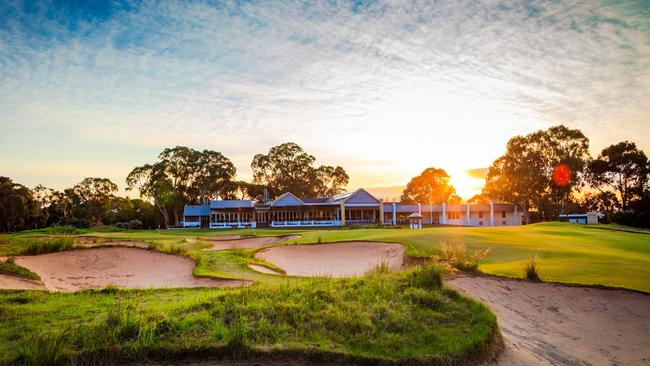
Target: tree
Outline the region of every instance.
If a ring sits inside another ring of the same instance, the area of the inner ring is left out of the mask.
[[[589,163],[587,179],[592,187],[603,193],[610,189],[614,190],[620,198],[621,207],[623,211],[627,210],[629,205],[630,201],[641,198],[645,190],[648,183],[649,163],[648,159],[644,152],[637,148],[635,143],[626,141],[612,145],[602,150],[598,157]]]
[[[307,153],[298,145],[294,143],[285,143],[271,148],[267,154],[258,154],[254,156],[251,166],[253,173],[253,183],[267,188],[272,199],[285,192],[290,192],[300,197],[323,197],[342,192],[349,180],[347,174],[341,166],[334,167],[326,166],[314,167],[315,157]]]
[[[0,177],[0,227],[1,231],[5,232],[21,230],[29,228],[39,215],[38,204],[34,198],[31,191],[26,187],[20,184],[14,183],[9,177]]]
[[[171,223],[178,225],[184,204],[193,204],[206,203],[213,199],[227,199],[233,196],[236,188],[233,184],[233,180],[236,174],[236,169],[230,160],[218,152],[210,150],[199,151],[186,147],[179,146],[172,148],[166,148],[160,153],[158,162],[137,167],[127,176],[127,190],[139,189],[141,197],[145,197],[153,200],[163,218],[165,227]]]
[[[169,205],[174,201],[173,184],[166,176],[164,167],[162,163],[158,163],[153,165],[146,164],[142,166],[134,168],[129,174],[126,179],[127,186],[127,190],[137,189],[141,197],[152,199],[156,208],[158,209],[163,218],[163,227],[167,229],[169,222]]]
[[[105,217],[115,193],[118,189],[117,185],[112,182],[107,178],[86,178],[72,188],[72,192],[78,200],[80,205],[85,211],[85,216],[83,213],[80,218],[86,218],[91,223],[103,223]]]
[[[561,125],[552,127],[547,130],[541,130],[525,136],[516,136],[510,139],[506,147],[506,153],[495,161],[490,168],[482,194],[487,198],[513,204],[522,208],[525,224],[530,222],[529,210],[534,207],[548,220],[556,218],[561,211],[564,203],[580,185],[584,168],[589,157],[588,150],[588,139],[579,131]]]
[[[409,204],[421,203],[436,204],[447,203],[452,195],[455,195],[455,188],[449,184],[450,177],[445,170],[431,167],[426,169],[418,176],[412,178],[404,190],[401,197],[401,202]]]

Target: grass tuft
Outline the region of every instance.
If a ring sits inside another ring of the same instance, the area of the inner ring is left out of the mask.
[[[472,251],[468,251],[466,246],[463,242],[447,240],[442,242],[441,246],[442,254],[442,258],[448,262],[453,267],[465,271],[477,271],[480,263],[483,260],[489,255],[491,248],[477,249]]]
[[[51,253],[65,251],[75,249],[76,246],[73,241],[73,238],[69,236],[61,236],[57,237],[53,237],[45,239],[19,239],[19,241],[23,246],[22,254],[31,255],[35,255]]]
[[[535,256],[531,256],[525,264],[523,270],[524,278],[531,281],[541,281],[539,274],[539,258],[536,254]]]
[[[14,263],[14,257],[9,257],[4,261],[0,261],[0,273],[3,274],[25,278],[33,280],[40,280],[40,277],[35,273],[26,268],[20,266]]]

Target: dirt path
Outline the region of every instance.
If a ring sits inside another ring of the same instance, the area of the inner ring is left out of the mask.
[[[263,249],[257,253],[256,257],[273,264],[286,271],[286,275],[297,276],[307,276],[348,277],[364,275],[378,265],[385,264],[392,270],[398,270],[403,267],[405,246],[393,243],[363,242],[342,242],[338,243],[298,245],[286,245]]]
[[[103,288],[109,285],[113,285],[124,288],[178,287],[226,287],[244,285],[248,281],[227,280],[200,278],[193,276],[194,262],[190,259],[174,255],[166,254],[135,248],[113,247],[76,250],[33,256],[16,257],[16,264],[25,267],[38,274],[41,278],[45,288],[51,291],[75,291],[96,288]]]
[[[300,237],[300,235],[286,235],[284,236],[258,237],[249,237],[231,240],[213,239],[214,243],[211,247],[205,248],[204,251],[209,251],[226,250],[236,248],[257,248],[272,243],[296,239]]]
[[[650,296],[628,291],[566,286],[557,284],[534,283],[484,276],[459,276],[446,282],[469,296],[485,301],[496,312],[507,349],[495,364],[499,365],[650,365]]]

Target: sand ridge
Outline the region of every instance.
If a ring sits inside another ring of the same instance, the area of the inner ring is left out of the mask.
[[[300,235],[295,234],[293,235],[276,236],[258,237],[247,237],[231,240],[213,240],[215,244],[202,250],[206,251],[210,251],[225,250],[237,248],[242,248],[244,249],[261,247],[268,244],[300,238]]]
[[[294,276],[301,276],[350,277],[364,275],[379,265],[384,264],[391,270],[399,270],[404,266],[405,247],[400,244],[392,243],[353,241],[351,242],[342,242],[318,244],[285,245],[262,249],[256,253],[256,257],[285,270],[287,275]]]
[[[650,296],[631,291],[603,289],[547,283],[535,283],[492,276],[472,276],[460,275],[446,282],[471,297],[481,300],[495,312],[507,348],[496,364],[504,365],[650,365]]]
[[[45,288],[51,291],[63,291],[68,292],[89,289],[99,289],[112,285],[123,288],[195,287],[226,287],[246,285],[250,281],[203,278],[193,276],[194,263],[191,259],[179,256],[151,251],[138,248],[114,247],[100,247],[88,249],[67,251],[33,256],[26,256],[16,257],[16,264],[25,267],[38,274],[41,278]]]

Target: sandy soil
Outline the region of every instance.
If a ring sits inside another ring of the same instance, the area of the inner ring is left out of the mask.
[[[44,285],[41,282],[33,280],[2,274],[0,274],[0,289],[9,289],[32,290],[40,290],[45,289]]]
[[[285,235],[287,236],[267,237],[248,237],[239,239],[231,240],[213,240],[216,242],[210,247],[203,250],[207,251],[211,251],[224,250],[236,248],[255,248],[263,246],[269,244],[283,241],[296,239],[300,237],[300,235]]]
[[[250,264],[246,265],[250,268],[254,270],[262,273],[269,274],[281,275],[282,273],[277,272],[271,269],[264,266],[259,265],[250,263],[252,264]]]
[[[119,287],[129,288],[172,287],[223,287],[244,285],[249,282],[232,280],[220,280],[194,277],[192,273],[194,266],[194,262],[187,258],[134,248],[108,247],[69,251],[33,256],[16,257],[16,264],[27,268],[36,273],[41,277],[46,289],[53,291],[75,291],[94,288],[103,288],[109,285],[115,285]]]
[[[378,265],[385,263],[392,270],[399,270],[403,266],[405,249],[403,245],[392,243],[364,242],[345,242],[341,243],[303,245],[290,245],[278,246],[261,250],[255,256],[275,265],[286,271],[287,275],[296,276],[352,277],[365,274]]]
[[[480,299],[490,306],[497,315],[507,349],[495,364],[500,365],[650,365],[650,296],[623,290],[612,290],[519,281],[487,276],[461,276],[450,279],[447,283],[472,297]]]

